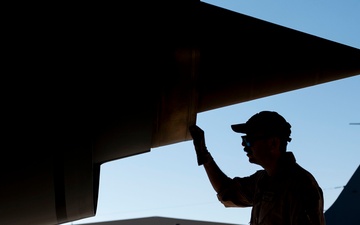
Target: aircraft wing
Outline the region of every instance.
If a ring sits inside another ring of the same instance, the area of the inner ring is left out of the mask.
[[[4,82],[2,129],[3,137],[3,163],[1,167],[1,197],[0,224],[57,224],[93,216],[96,212],[100,167],[102,163],[147,152],[153,148],[190,140],[188,126],[196,122],[197,113],[360,74],[360,50],[351,47],[194,0],[190,1],[130,1],[131,3],[102,3],[30,5],[17,6],[12,17],[10,29],[7,33],[9,51],[5,63],[10,68]]]

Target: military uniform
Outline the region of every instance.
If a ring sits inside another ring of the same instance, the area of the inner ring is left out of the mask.
[[[265,170],[260,170],[248,177],[234,177],[217,195],[219,200],[223,203],[225,207],[252,207],[251,219],[250,224],[253,225],[325,225],[323,210],[323,194],[321,189],[312,175],[307,171],[297,164],[294,155],[290,152],[286,152],[280,159],[280,168],[278,173],[274,176],[269,176]]]

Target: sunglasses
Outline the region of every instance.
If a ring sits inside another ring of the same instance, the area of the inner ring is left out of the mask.
[[[256,141],[261,140],[268,138],[269,137],[264,135],[260,136],[250,136],[244,135],[246,136],[241,136],[242,140],[242,145],[246,147],[251,147]]]

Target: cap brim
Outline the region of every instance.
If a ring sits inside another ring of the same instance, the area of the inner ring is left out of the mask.
[[[242,124],[237,124],[231,125],[231,127],[234,132],[241,133],[247,133],[248,129],[248,126],[244,123]]]

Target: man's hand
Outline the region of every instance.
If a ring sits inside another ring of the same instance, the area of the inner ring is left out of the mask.
[[[206,147],[205,141],[204,132],[201,128],[196,125],[193,125],[189,127],[189,129],[190,133],[193,139],[193,143],[197,152],[199,153],[203,153],[207,152]]]
[[[206,147],[205,140],[204,132],[201,128],[196,125],[193,125],[188,128],[193,139],[193,143],[196,151],[198,163],[198,165],[201,165],[207,162],[212,158],[209,153]]]

